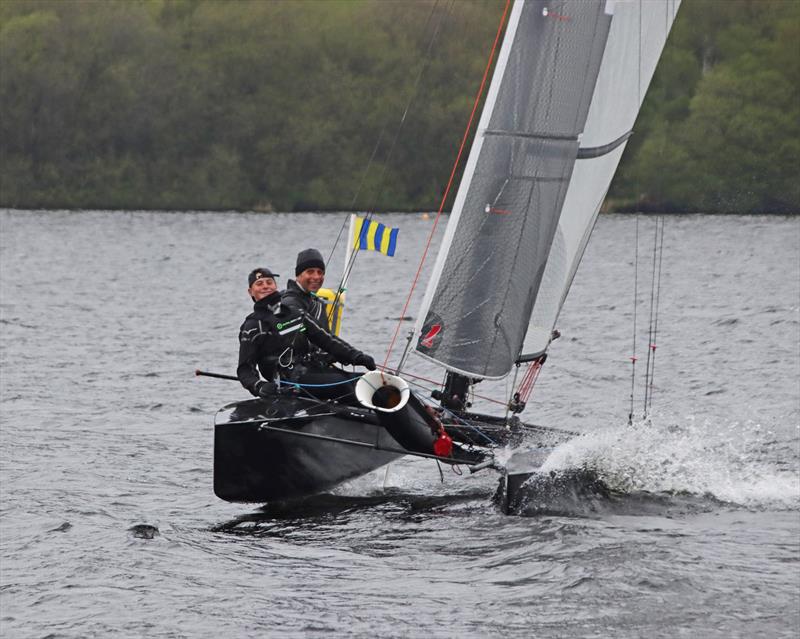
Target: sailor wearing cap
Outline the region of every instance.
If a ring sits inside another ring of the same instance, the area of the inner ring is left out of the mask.
[[[256,302],[265,297],[277,291],[277,285],[275,279],[280,275],[272,273],[268,268],[256,268],[248,275],[248,293],[253,301]]]

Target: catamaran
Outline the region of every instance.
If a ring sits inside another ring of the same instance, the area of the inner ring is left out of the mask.
[[[312,389],[289,389],[270,398],[241,401],[223,407],[215,418],[214,489],[217,497],[234,502],[268,502],[312,495],[372,471],[407,454],[476,470],[492,467],[503,471],[504,510],[513,506],[516,491],[543,460],[534,446],[562,440],[566,432],[522,423],[519,416],[556,333],[555,326],[676,15],[681,0],[515,0],[507,3],[497,38],[505,28],[488,92],[430,281],[407,348],[397,367],[364,375],[355,387],[359,405],[315,399]],[[520,384],[507,399],[505,415],[494,416],[470,412],[466,399],[473,384],[482,379],[502,379],[517,367],[526,367]],[[402,376],[406,355],[412,353],[445,370],[443,385],[430,400],[411,388]],[[496,460],[496,449],[517,444],[524,438],[530,446],[505,466]]]

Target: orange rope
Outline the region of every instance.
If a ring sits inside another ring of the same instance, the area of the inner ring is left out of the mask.
[[[417,283],[433,237],[452,185],[479,103],[485,86],[507,15],[511,0],[506,0],[505,6],[478,92],[464,133],[462,138],[460,147],[455,161],[433,225],[431,230],[418,268],[410,290],[386,354],[383,366],[386,367],[401,326]]]

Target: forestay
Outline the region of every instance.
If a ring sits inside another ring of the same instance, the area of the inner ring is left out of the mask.
[[[506,375],[520,355],[533,313],[530,347],[546,350],[552,329],[616,166],[677,8],[677,2],[661,1],[516,0],[475,138],[416,327],[416,352],[452,370],[472,377],[497,378]],[[663,30],[654,33],[653,8],[661,9]]]

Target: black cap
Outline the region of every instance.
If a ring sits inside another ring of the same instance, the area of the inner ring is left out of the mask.
[[[296,276],[300,274],[307,269],[312,268],[318,268],[325,272],[325,264],[321,253],[316,249],[310,248],[302,251],[298,254],[295,272]]]
[[[255,281],[262,278],[269,278],[276,279],[280,275],[272,273],[269,269],[265,268],[255,268],[248,276],[248,286],[252,286]]]

